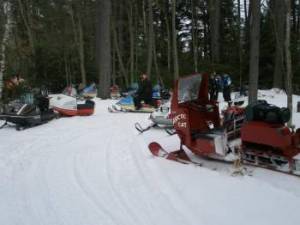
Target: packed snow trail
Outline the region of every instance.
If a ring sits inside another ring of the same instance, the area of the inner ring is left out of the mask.
[[[231,177],[227,169],[215,171],[190,165],[183,165],[152,157],[147,148],[148,143],[154,140],[158,140],[170,147],[177,146],[178,140],[176,136],[169,137],[164,131],[152,130],[140,136],[133,126],[135,122],[146,122],[148,115],[124,113],[112,114],[107,112],[107,108],[113,101],[96,100],[96,114],[90,117],[62,118],[41,126],[19,132],[11,127],[0,130],[0,225],[30,225],[34,224],[49,225],[159,225],[225,225],[250,224],[295,225],[299,223],[300,193],[300,179],[256,168],[253,177]]]

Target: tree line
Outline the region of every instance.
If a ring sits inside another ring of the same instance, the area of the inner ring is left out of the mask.
[[[288,92],[299,92],[300,80],[300,0],[47,0],[0,0],[0,39],[1,43],[0,54],[0,91],[3,86],[3,81],[13,75],[18,74],[28,81],[32,86],[46,85],[51,91],[59,91],[68,84],[97,82],[99,86],[99,96],[109,97],[109,88],[113,83],[125,87],[137,81],[140,73],[146,72],[154,82],[159,82],[171,87],[173,80],[182,75],[203,71],[210,72],[227,73],[232,76],[235,86],[249,85],[250,95],[254,98],[258,86],[265,88],[275,87],[284,89]]]

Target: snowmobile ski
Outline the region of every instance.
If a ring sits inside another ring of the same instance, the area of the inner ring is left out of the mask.
[[[108,112],[113,113],[120,112],[115,110],[114,111],[113,107],[108,107]]]
[[[218,171],[219,170],[215,167],[210,168],[202,164],[203,163],[196,162],[190,159],[184,151],[185,150],[179,150],[171,152],[166,151],[160,144],[156,142],[151,142],[148,147],[153,156],[164,158],[170,160],[184,164],[189,164],[201,167],[205,167],[206,168],[214,171]],[[230,169],[229,174],[234,177],[239,176],[245,176],[245,175],[249,176],[253,176],[253,170],[250,169],[240,164],[240,161],[236,161],[239,163],[234,163],[232,169]],[[213,160],[215,161],[228,164],[229,163],[223,162],[225,161]]]
[[[126,108],[120,108],[120,109],[118,108],[114,105],[110,106],[112,107],[108,107],[108,111],[111,113],[121,113],[119,112],[126,113],[150,113],[154,111],[155,109],[143,107],[141,109],[137,110],[129,108],[128,109]]]
[[[7,126],[8,124],[8,122],[6,121],[0,126],[0,130],[1,129]]]
[[[135,123],[135,127],[138,132],[139,130],[139,133],[143,133],[151,129],[152,128],[159,126],[155,123],[153,123],[144,128],[142,127],[140,123],[136,122],[138,123]]]
[[[192,161],[183,150],[179,150],[171,152],[167,152],[160,144],[156,142],[153,142],[149,144],[148,147],[150,151],[154,156],[164,158],[169,160],[178,162],[184,164],[191,164],[197,166],[202,166],[202,164],[197,162]]]

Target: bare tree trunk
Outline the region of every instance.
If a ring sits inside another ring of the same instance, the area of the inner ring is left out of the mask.
[[[161,80],[159,67],[158,64],[157,56],[156,43],[155,37],[154,36],[153,43],[153,58],[155,69],[157,82],[159,80]]]
[[[219,63],[220,61],[220,46],[219,42],[220,36],[220,9],[221,7],[220,0],[209,0],[209,19],[210,23],[211,39],[211,52],[212,62],[215,63]]]
[[[125,30],[128,29],[124,26],[126,26],[125,22],[125,18],[126,8],[125,10],[126,5],[124,0],[118,0],[114,2],[117,3],[118,7],[118,15],[114,17],[115,21],[117,35],[118,47],[120,52],[121,58],[122,56],[123,61],[125,61],[124,59],[125,41]],[[128,74],[125,75],[128,76]]]
[[[177,42],[177,38],[176,21],[176,0],[172,0],[172,32],[173,50],[173,57],[174,75],[174,79],[178,79],[179,77],[179,72],[178,57]]]
[[[238,0],[238,24],[239,28],[238,32],[239,38],[239,74],[240,82],[239,80],[240,86],[241,88],[242,86],[242,79],[243,81],[242,72],[242,60],[243,56],[242,41],[242,35],[241,28],[242,30],[241,21],[241,3],[240,1],[242,0]]]
[[[27,32],[28,38],[32,53],[33,56],[35,56],[35,44],[33,34],[31,29],[30,18],[30,14],[27,9],[26,11],[23,3],[22,0],[18,0],[18,4],[20,12],[22,18]]]
[[[122,56],[120,50],[118,42],[118,37],[116,29],[115,24],[116,23],[112,22],[113,41],[117,56],[120,68],[122,75],[123,76],[125,81],[125,85],[128,86],[129,84],[129,83],[127,75],[127,71],[124,64]]]
[[[297,10],[298,14],[297,12],[298,15],[295,17],[297,17],[296,32],[298,35],[298,41],[300,38],[300,2],[298,2],[298,6]]]
[[[291,8],[291,0],[285,0],[287,10],[286,17],[286,31],[285,46],[286,66],[286,83],[287,101],[287,105],[291,113],[293,114],[293,109],[292,92],[293,94],[292,85],[292,64],[290,48],[290,32],[291,26],[290,22]],[[293,124],[292,123],[292,117],[290,121],[289,120],[289,125]]]
[[[193,53],[194,67],[194,71],[197,72],[198,72],[198,53],[197,32],[197,19],[195,19],[196,13],[196,9],[194,5],[194,0],[191,0],[191,4],[192,20],[192,39]]]
[[[252,0],[251,3],[251,7],[250,28],[250,60],[249,67],[250,65],[249,72],[249,102],[250,104],[256,101],[257,101],[258,82],[259,74],[259,53],[260,31],[260,0]]]
[[[86,75],[85,64],[85,59],[84,44],[83,31],[81,15],[78,14],[78,26],[79,44],[78,48],[80,61],[81,78],[81,82],[85,87],[87,83]]]
[[[291,0],[291,11],[292,21],[293,21],[291,26],[292,28],[292,32],[296,32],[297,30],[297,21],[296,12],[297,14],[296,5],[296,1],[298,0]]]
[[[204,56],[203,58],[207,60],[209,60],[210,51],[209,50],[209,45],[210,47],[209,40],[209,34],[208,36],[209,30],[208,25],[205,21],[204,24],[204,35],[203,46],[204,46],[203,48]]]
[[[245,21],[248,21],[248,16],[249,14],[248,13],[247,0],[244,0],[244,9],[245,17]]]
[[[69,11],[72,23],[74,36],[75,41],[77,48],[79,58],[81,77],[81,82],[85,87],[86,85],[86,79],[85,60],[84,45],[82,25],[82,21],[80,13],[77,11],[78,12],[74,12],[73,7],[74,6],[70,6],[70,11]],[[77,21],[77,23],[76,24],[75,17],[74,13],[76,13]]]
[[[152,0],[148,0],[148,36],[147,40],[148,44],[147,47],[148,45],[147,67],[147,74],[150,78],[151,76],[152,63],[153,57],[153,52],[154,38],[153,21],[153,15]]]
[[[116,83],[116,52],[114,44],[113,43],[112,54],[112,84],[115,85]]]
[[[65,76],[66,86],[69,86],[70,82],[69,83],[70,77],[70,73],[69,73],[70,71],[68,59],[69,58],[67,52],[66,47],[64,47],[63,54],[64,68]]]
[[[244,23],[245,27],[244,29],[245,37],[245,41],[247,45],[247,48],[249,48],[249,44],[250,40],[249,42],[250,32],[250,19],[248,18],[251,18],[251,9],[250,11],[251,4],[251,0],[247,1],[249,0],[244,0],[244,4],[245,20],[245,25]]]
[[[135,45],[134,40],[134,33],[133,16],[133,2],[131,1],[129,1],[128,18],[129,27],[130,45],[130,83],[133,83],[134,79],[134,61],[135,63],[134,52],[135,52],[134,49]]]
[[[170,74],[171,70],[171,34],[169,20],[167,15],[165,15],[166,28],[167,36],[167,65],[168,71]]]
[[[134,28],[135,33],[134,34],[135,40],[136,40],[137,35],[139,31],[138,32],[139,17],[138,10],[139,12],[138,7],[138,6],[139,5],[135,4],[134,16],[135,16],[134,22],[134,26],[135,30]],[[139,54],[138,56],[139,50],[139,45],[138,41],[135,41],[135,68],[135,73],[137,73],[139,69],[138,64],[139,66]],[[133,82],[136,80],[134,79],[132,82]]]
[[[271,10],[273,7],[272,15],[274,23],[275,36],[276,42],[275,66],[273,77],[273,87],[282,88],[284,87],[284,72],[285,74],[284,65],[284,51],[285,29],[285,22],[286,21],[281,18],[285,18],[286,12],[285,5],[284,1],[280,1],[274,0],[271,5]]]
[[[34,80],[36,79],[37,75],[37,70],[36,72],[37,66],[36,49],[35,40],[35,36],[32,27],[32,11],[30,11],[30,9],[32,10],[32,6],[30,1],[26,1],[18,0],[17,5],[18,3],[18,8],[20,12],[21,17],[23,21],[28,39],[30,50],[30,63],[27,64],[27,68],[29,68],[32,70],[30,71],[32,74],[31,79]]]
[[[13,24],[12,7],[11,2],[9,1],[4,1],[2,6],[3,8],[4,13],[6,17],[6,22],[4,28],[4,32],[1,43],[0,62],[0,101],[2,100],[3,94],[3,89],[4,85],[3,80],[6,64],[6,52],[8,41],[9,41],[12,28]]]
[[[143,23],[144,35],[146,39],[148,35],[148,33],[147,35],[148,31],[147,24],[146,7],[146,1],[147,1],[149,0],[144,0],[142,1],[143,15]]]
[[[99,77],[99,91],[98,93],[101,98],[109,98],[110,94],[111,69],[111,31],[110,27],[111,19],[111,0],[99,0],[97,3],[97,17],[98,15],[97,22],[97,57]]]

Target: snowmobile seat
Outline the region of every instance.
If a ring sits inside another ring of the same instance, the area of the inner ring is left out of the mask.
[[[35,105],[28,104],[24,104],[21,108],[17,113],[17,115],[24,116],[28,116],[37,114],[37,109]]]
[[[90,100],[85,100],[87,101],[83,104],[78,104],[77,107],[78,111],[80,109],[93,109],[95,105],[95,103],[94,102]]]
[[[40,110],[42,112],[47,111],[49,108],[49,99],[46,97],[42,96],[38,96],[37,98],[36,96],[36,104]]]

